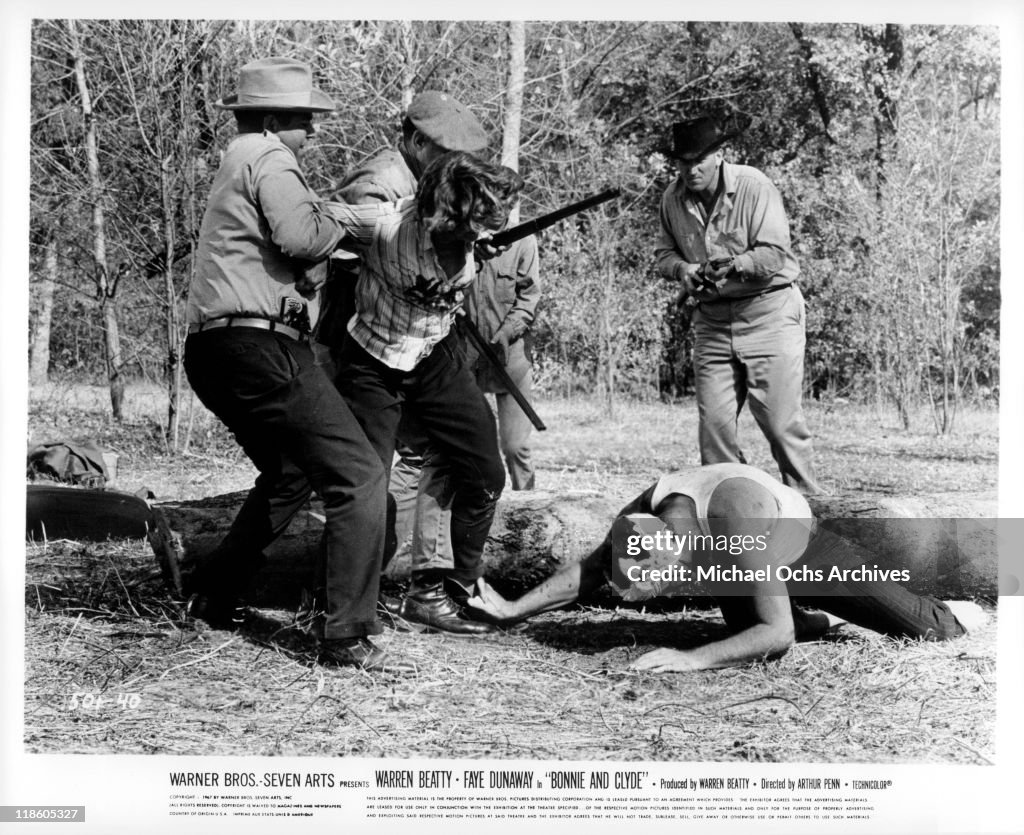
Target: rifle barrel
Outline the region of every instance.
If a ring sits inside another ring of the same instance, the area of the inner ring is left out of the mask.
[[[504,246],[543,230],[568,217],[620,196],[621,192],[619,188],[613,188],[561,208],[532,220],[495,234],[488,242],[495,246]]]

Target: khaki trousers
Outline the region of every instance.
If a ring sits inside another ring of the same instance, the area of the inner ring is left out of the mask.
[[[738,416],[746,402],[768,442],[785,484],[810,494],[820,492],[813,471],[811,436],[801,407],[805,342],[805,303],[798,287],[793,286],[746,300],[703,302],[694,314],[695,337],[694,366],[699,418],[699,442],[702,464],[733,462],[747,463],[737,438]]]

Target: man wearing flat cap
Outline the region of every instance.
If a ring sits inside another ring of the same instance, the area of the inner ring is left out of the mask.
[[[753,167],[725,162],[723,146],[739,133],[711,116],[702,116],[673,126],[673,155],[681,172],[663,195],[660,212],[661,231],[655,254],[660,272],[667,279],[680,282],[692,308],[695,333],[694,366],[699,419],[699,442],[702,464],[746,462],[737,437],[738,416],[745,402],[768,441],[785,484],[809,495],[820,492],[813,470],[811,437],[801,406],[805,339],[804,300],[796,283],[800,269],[791,247],[788,222],[780,193],[764,174]]]
[[[494,627],[465,616],[460,601],[465,599],[480,566],[458,564],[460,549],[453,550],[450,538],[452,493],[450,466],[413,417],[405,413],[399,432],[396,462],[391,472],[389,491],[394,503],[389,509],[389,517],[394,516],[385,547],[384,565],[411,534],[411,583],[408,597],[403,600],[381,599],[391,614],[434,630],[468,636],[486,634]],[[487,147],[487,135],[475,114],[448,93],[424,90],[412,99],[403,118],[402,133],[396,147],[379,152],[348,173],[335,193],[338,200],[348,204],[390,203],[415,195],[419,180],[429,164],[453,150],[476,154]],[[355,310],[354,293],[360,262],[343,248],[332,259],[332,278],[328,285],[330,301],[318,328],[318,340],[327,346],[336,365]]]
[[[190,613],[218,627],[232,628],[242,621],[244,591],[263,561],[263,550],[279,536],[315,489],[323,500],[326,519],[326,549],[318,583],[326,589],[326,613],[320,661],[375,671],[412,669],[410,664],[395,661],[367,639],[381,631],[376,606],[385,530],[386,473],[358,421],[323,370],[316,364],[310,343],[310,325],[318,313],[317,285],[306,270],[329,256],[346,232],[307,184],[298,164],[299,153],[314,132],[313,115],[336,107],[313,83],[310,66],[287,58],[267,58],[247,64],[241,69],[238,93],[217,103],[237,116],[238,136],[231,141],[212,185],[200,232],[196,274],[189,289],[184,367],[198,398],[228,427],[260,473],[224,541],[198,566],[190,581]]]

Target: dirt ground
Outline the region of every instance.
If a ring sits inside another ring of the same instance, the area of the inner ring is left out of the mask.
[[[656,646],[689,646],[725,632],[716,608],[576,609],[548,614],[518,628],[476,641],[386,629],[380,640],[417,663],[417,673],[400,677],[321,668],[314,663],[311,643],[289,612],[253,610],[240,633],[223,632],[183,621],[180,606],[161,581],[151,552],[144,542],[94,544],[60,541],[28,546],[26,584],[25,747],[32,752],[303,755],[376,757],[533,758],[549,760],[989,763],[995,755],[995,601],[981,601],[992,615],[986,627],[958,641],[941,644],[897,642],[848,625],[821,642],[798,645],[779,660],[722,671],[667,676],[625,670],[630,659]],[[917,431],[905,432],[889,417],[843,404],[809,406],[822,482],[831,493],[882,492],[898,495],[995,489],[997,461],[995,412],[963,414],[957,435],[936,438],[923,416]],[[551,429],[535,438],[539,481],[547,490],[596,489],[635,494],[664,471],[697,461],[693,404],[623,405],[613,421],[595,403],[542,401],[537,405]],[[148,488],[161,500],[193,498],[246,488],[253,471],[208,415],[193,415],[191,451],[174,457],[162,449],[159,411],[139,392],[124,427],[108,427],[95,394],[77,391],[72,400],[58,391],[38,393],[28,416],[31,442],[89,435],[120,453],[118,488]],[[751,462],[772,472],[768,449],[749,421],[743,427]]]

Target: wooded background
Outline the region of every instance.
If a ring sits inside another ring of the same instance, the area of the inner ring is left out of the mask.
[[[126,380],[160,380],[167,390],[166,439],[177,450],[181,438],[183,311],[206,196],[235,121],[213,103],[236,89],[238,69],[251,59],[279,54],[307,61],[339,110],[324,117],[303,164],[313,188],[328,197],[348,167],[396,141],[405,105],[421,89],[445,89],[471,107],[491,133],[493,156],[521,170],[527,182],[521,213],[524,220],[615,184],[624,197],[542,234],[543,303],[532,340],[539,390],[556,396],[598,392],[612,411],[618,398],[682,397],[688,393],[690,339],[687,315],[674,302],[678,288],[659,279],[653,263],[658,202],[675,173],[667,152],[672,122],[702,113],[736,114],[751,124],[730,146],[728,159],[762,168],[783,192],[808,306],[807,388],[810,396],[892,404],[906,428],[916,407],[926,402],[936,432],[950,432],[962,403],[995,403],[999,386],[999,38],[995,28],[820,23],[371,21],[40,20],[32,32],[30,382],[37,385],[53,377],[107,382],[114,419],[122,416]]]

